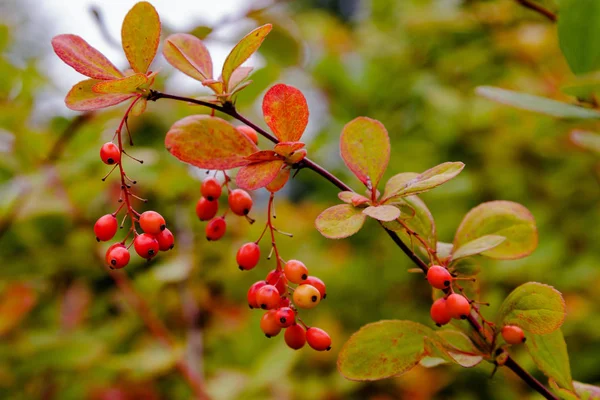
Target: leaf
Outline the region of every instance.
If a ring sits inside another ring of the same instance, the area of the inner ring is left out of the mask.
[[[458,331],[447,329],[436,331],[438,337],[442,338],[445,346],[444,351],[458,364],[466,368],[471,368],[479,364],[483,359],[482,353],[475,346],[469,337],[463,333]]]
[[[278,154],[284,157],[289,157],[299,150],[305,147],[305,144],[301,142],[280,142],[274,146],[274,151]]]
[[[135,116],[139,116],[143,114],[143,113],[146,109],[147,105],[147,99],[142,97],[143,98],[139,98],[131,110],[131,115]]]
[[[368,216],[372,218],[376,219],[380,221],[385,221],[387,222],[395,220],[400,216],[400,209],[394,206],[390,205],[381,205],[377,206],[370,206],[361,211]]]
[[[358,381],[373,381],[399,375],[408,371],[418,364],[421,359],[426,356],[425,343],[425,337],[435,335],[434,331],[423,325],[410,321],[385,320],[365,325],[345,343],[339,354],[337,363],[339,372],[348,379]]]
[[[573,391],[575,391],[572,381],[567,348],[563,335],[559,328],[553,332],[545,335],[527,334],[526,346],[533,360],[537,366],[547,377],[552,379],[561,387]]]
[[[246,157],[246,160],[250,163],[260,162],[265,161],[282,160],[282,159],[275,151],[271,150],[260,150]]]
[[[593,95],[600,92],[600,83],[597,77],[590,77],[584,78],[577,79],[571,82],[566,85],[561,87],[562,91],[567,94],[582,99],[591,99]]]
[[[367,204],[371,201],[369,199],[363,196],[353,192],[348,191],[345,191],[338,193],[338,198],[342,201],[346,203],[351,204],[357,207],[361,205]]]
[[[201,82],[212,78],[213,74],[213,69],[212,60],[209,51],[201,40],[191,34],[183,33],[177,33],[167,37],[163,49],[163,54],[166,60],[175,68],[189,76]]]
[[[575,119],[595,119],[600,118],[600,113],[593,110],[541,97],[488,86],[481,86],[476,89],[477,94],[494,101],[521,109],[532,111],[560,118]]]
[[[564,320],[566,311],[565,303],[560,292],[548,285],[535,282],[528,282],[518,287],[509,294],[500,307],[497,318],[499,326],[508,325],[515,325],[520,327],[524,330],[533,334],[544,335],[552,332],[560,328]]]
[[[342,158],[349,169],[368,187],[376,188],[388,165],[390,154],[390,146],[388,133],[382,123],[376,120],[365,117],[359,117],[346,124],[342,131],[340,142],[340,149]]]
[[[146,1],[142,1],[135,4],[126,15],[123,22],[121,32],[122,43],[125,54],[133,70],[138,73],[146,73],[151,63],[156,55],[160,39],[161,25],[158,14],[153,6]]]
[[[235,47],[231,50],[224,63],[222,71],[222,79],[225,88],[229,87],[229,81],[233,72],[247,60],[252,54],[256,52],[272,28],[272,24],[267,24],[253,30],[241,39]]]
[[[580,397],[573,391],[566,389],[560,387],[553,379],[549,379],[548,383],[550,387],[554,392],[558,393],[558,397],[563,400],[578,400],[585,399],[585,397]]]
[[[138,87],[146,83],[148,79],[145,74],[135,74],[130,76],[122,78],[111,80],[102,81],[96,84],[92,88],[92,90],[97,93],[101,93],[105,94],[109,93],[122,94],[135,93]]]
[[[452,260],[457,260],[461,258],[467,257],[479,254],[492,249],[496,247],[506,240],[505,236],[493,235],[486,235],[478,238],[472,241],[465,243],[452,254]]]
[[[238,67],[232,74],[228,85],[227,92],[232,93],[236,87],[238,87],[244,80],[248,78],[249,74],[253,71],[253,67]]]
[[[600,3],[596,0],[561,0],[560,9],[560,15],[558,19],[558,35],[560,48],[572,71],[576,74],[580,74],[589,72],[600,69],[600,44],[595,41],[589,39],[600,36]]]
[[[315,223],[316,229],[324,236],[331,239],[339,239],[348,237],[359,231],[365,222],[366,215],[362,214],[362,210],[346,204],[342,204],[331,207],[325,210],[316,218]]]
[[[600,154],[600,134],[592,132],[577,130],[573,130],[570,134],[571,141],[580,147]]]
[[[398,184],[411,175],[403,174],[396,175],[397,178],[391,177],[392,183],[386,183],[386,191],[389,197],[384,197],[383,202],[408,195],[421,193],[432,189],[450,180],[460,173],[464,167],[464,163],[460,162],[446,162],[430,169],[405,182],[402,186]]]
[[[290,174],[290,170],[291,169],[283,167],[285,168],[280,169],[278,174],[275,179],[268,184],[265,188],[270,192],[274,193],[278,191],[285,186],[285,185],[289,179]]]
[[[576,393],[584,399],[592,400],[596,400],[600,399],[600,387],[595,386],[583,383],[576,381],[572,381],[575,388]],[[588,395],[590,397],[584,397]]]
[[[279,172],[284,165],[284,161],[280,160],[275,160],[273,161],[267,161],[250,164],[245,166],[240,169],[236,177],[236,184],[241,188],[247,190],[256,190],[266,186],[270,183],[277,177]]]
[[[246,157],[259,150],[257,146],[248,138],[229,123],[219,118],[206,115],[192,115],[184,118],[175,123],[169,130],[165,138],[165,147],[179,160],[204,169],[226,170],[248,164]]]
[[[491,235],[504,236],[506,240],[490,250],[484,251],[482,255],[498,259],[515,259],[524,257],[532,253],[538,245],[538,235],[535,220],[529,211],[523,206],[517,203],[506,201],[492,201],[483,203],[469,211],[460,224],[454,239],[454,248],[457,249],[483,236]]]
[[[104,80],[108,80],[123,77],[122,73],[101,53],[96,49],[91,46],[83,39],[77,35],[67,34],[63,34],[54,37],[51,42],[55,52],[60,59],[80,73],[91,78]]]
[[[420,175],[418,173],[410,172],[404,172],[395,175],[389,179],[386,183],[383,196],[383,202],[393,196],[393,194],[401,190],[405,187],[408,182],[409,182]]]
[[[409,196],[397,200],[394,204],[401,209],[402,220],[407,227],[418,234],[426,242],[430,249],[435,251],[437,246],[437,236],[434,218],[424,202],[418,196]],[[395,221],[383,223],[386,228],[397,232],[400,237],[405,243],[410,244],[423,248],[421,244],[418,240],[410,238],[401,224]],[[427,254],[427,250],[423,249],[424,253]]]
[[[80,82],[73,86],[65,98],[65,103],[68,108],[78,111],[87,111],[94,110],[111,106],[118,104],[137,95],[133,93],[125,94],[112,93],[108,94],[103,94],[95,93],[92,88],[97,84],[102,81],[94,79],[89,79]]]
[[[301,137],[308,123],[309,112],[306,100],[302,92],[295,87],[283,84],[277,84],[268,90],[263,99],[262,108],[265,121],[276,137],[283,142],[297,142]]]
[[[5,334],[17,326],[29,313],[37,303],[37,294],[30,286],[24,283],[15,282],[7,285],[0,299],[0,336]]]

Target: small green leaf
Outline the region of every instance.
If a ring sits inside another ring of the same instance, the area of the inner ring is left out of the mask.
[[[482,352],[476,348],[470,338],[463,333],[455,330],[447,329],[436,331],[436,334],[443,340],[444,350],[456,363],[466,368],[471,368],[479,364],[483,359]]]
[[[465,243],[452,254],[452,260],[457,260],[461,258],[467,257],[479,254],[492,249],[496,247],[506,240],[505,236],[493,235],[486,235],[478,238],[472,241]]]
[[[537,366],[547,377],[552,379],[561,387],[573,391],[575,391],[572,381],[567,348],[563,335],[559,328],[553,332],[545,335],[527,334],[526,346],[533,360]]]
[[[135,4],[126,15],[123,22],[121,32],[122,43],[125,54],[133,70],[138,73],[146,73],[157,52],[160,39],[161,25],[158,14],[153,6],[146,1],[142,1]]]
[[[163,49],[163,54],[166,60],[175,68],[189,76],[201,82],[212,78],[213,72],[213,68],[211,56],[203,42],[195,36],[184,33],[179,33],[168,36],[165,42]]]
[[[526,208],[517,203],[506,201],[492,201],[483,203],[469,211],[460,224],[454,239],[454,248],[459,249],[468,243],[485,236],[492,235],[506,237],[505,241],[491,249],[483,252],[482,255],[498,259],[515,259],[524,257],[532,253],[537,246],[538,240],[537,230],[534,218]]]
[[[103,80],[108,80],[123,77],[122,73],[101,53],[96,49],[91,46],[83,39],[76,35],[65,34],[56,36],[52,40],[52,45],[55,52],[60,59],[80,73],[91,78]]]
[[[600,82],[597,76],[590,75],[586,75],[586,77],[582,77],[575,79],[561,88],[562,91],[567,94],[582,99],[591,99],[593,95],[600,92]]]
[[[428,245],[430,249],[435,251],[437,247],[437,236],[435,223],[432,215],[426,205],[417,195],[400,198],[393,204],[401,209],[401,219],[408,228],[417,233]],[[420,242],[408,236],[403,226],[398,221],[384,222],[386,228],[397,232],[400,237],[405,243],[411,244],[423,248]],[[424,254],[427,254],[427,250],[423,249]]]
[[[573,391],[566,389],[560,387],[554,380],[550,378],[549,381],[549,385],[552,390],[556,393],[558,393],[558,397],[563,400],[580,400],[584,399],[585,400],[585,398],[580,397]]]
[[[386,188],[383,202],[391,202],[398,198],[421,193],[432,189],[450,180],[460,173],[464,167],[463,162],[447,162],[436,166],[422,173],[405,182],[410,173],[403,173],[391,178],[386,185]],[[398,183],[405,181],[402,185]]]
[[[427,327],[411,321],[385,320],[364,326],[345,343],[338,357],[338,368],[341,374],[348,379],[359,381],[371,381],[383,379],[404,373],[415,367],[426,354],[425,345],[425,336],[435,336],[434,331]]]
[[[380,205],[378,206],[370,206],[366,208],[361,211],[365,214],[370,217],[378,220],[387,222],[395,220],[400,216],[400,209],[394,206],[390,205]]]
[[[265,121],[279,140],[283,142],[297,142],[301,137],[308,123],[309,112],[306,100],[302,92],[295,87],[283,84],[277,84],[270,88],[264,96],[262,106]]]
[[[381,197],[385,200],[393,196],[394,193],[398,192],[404,188],[408,183],[420,175],[418,173],[410,172],[403,172],[395,175],[389,179],[386,183],[383,196]]]
[[[575,119],[596,119],[600,118],[600,113],[596,111],[573,105],[537,96],[512,91],[493,87],[482,86],[477,88],[477,94],[494,101],[521,109],[532,111],[560,118]]]
[[[570,133],[570,137],[571,141],[580,147],[600,154],[600,134],[592,132],[577,130],[575,130]]]
[[[104,81],[93,79],[89,79],[80,82],[73,86],[65,98],[65,103],[69,109],[80,111],[87,111],[94,110],[111,106],[118,104],[137,95],[133,93],[124,94],[116,93],[111,93],[103,94],[94,92],[93,87],[97,84]]]
[[[600,400],[600,387],[587,384],[576,381],[572,381],[575,388],[576,393],[582,397],[582,399],[593,400]]]
[[[560,292],[548,285],[535,282],[528,282],[518,287],[509,294],[499,309],[497,318],[499,326],[508,325],[515,325],[532,334],[543,335],[550,333],[560,328],[564,320],[566,312],[565,303]]]
[[[224,63],[222,71],[222,79],[225,88],[229,87],[229,81],[234,71],[246,61],[252,54],[256,52],[272,28],[272,24],[267,24],[255,29],[242,38],[236,46],[231,50]]]
[[[92,88],[92,90],[97,93],[101,93],[105,94],[109,93],[122,94],[135,93],[138,87],[146,83],[149,79],[143,74],[136,74],[126,77],[117,79],[102,81],[96,84]]]
[[[356,208],[351,205],[343,204],[331,207],[322,212],[316,219],[315,224],[318,231],[324,236],[331,239],[339,239],[351,236],[360,230],[363,225],[366,218],[361,209]]]
[[[250,164],[243,167],[239,170],[236,179],[236,184],[241,188],[247,190],[256,190],[266,186],[272,182],[277,176],[284,164],[284,160],[273,160],[271,161],[266,161]]]
[[[390,146],[388,132],[381,122],[365,117],[358,117],[345,125],[342,132],[340,140],[340,149],[342,158],[349,169],[369,188],[371,187],[376,188],[388,165],[390,154]]]
[[[576,74],[582,74],[600,69],[600,44],[595,40],[589,39],[600,36],[600,3],[596,0],[561,0],[558,22],[558,37],[561,50],[571,69]]]

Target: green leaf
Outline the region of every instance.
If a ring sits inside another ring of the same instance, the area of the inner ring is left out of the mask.
[[[485,235],[464,244],[459,248],[453,252],[452,256],[452,260],[457,260],[461,258],[467,257],[479,254],[492,249],[496,247],[506,240],[505,236],[493,235]]]
[[[463,162],[447,162],[442,164],[438,165],[407,181],[402,185],[397,184],[407,178],[406,173],[402,174],[396,179],[393,177],[389,180],[395,180],[391,184],[388,182],[385,189],[389,196],[384,198],[383,202],[389,201],[393,201],[398,198],[421,193],[432,189],[450,180],[460,173],[464,167]]]
[[[558,22],[558,37],[561,50],[571,69],[576,74],[580,74],[589,72],[600,69],[600,43],[592,39],[600,36],[600,3],[596,0],[561,0]]]
[[[295,87],[283,84],[277,84],[268,90],[263,99],[262,108],[265,121],[278,139],[283,142],[297,142],[301,137],[308,123],[309,112],[306,100],[302,92]]]
[[[102,81],[96,84],[92,88],[92,90],[97,93],[101,93],[105,94],[110,93],[122,94],[135,93],[138,87],[146,83],[149,79],[143,74],[136,74],[126,77],[117,79]]]
[[[444,350],[456,363],[466,368],[470,368],[479,364],[483,359],[481,351],[477,349],[469,337],[463,333],[455,330],[447,329],[436,331],[436,334],[443,340]]]
[[[575,388],[576,393],[582,397],[582,399],[592,400],[596,400],[600,399],[600,387],[587,384],[576,381],[572,381]]]
[[[409,172],[403,172],[395,175],[389,179],[386,183],[382,199],[388,199],[393,196],[394,193],[398,192],[404,188],[411,181],[419,176],[419,173]]]
[[[97,93],[93,91],[93,87],[97,84],[104,81],[93,79],[89,79],[80,82],[73,86],[65,98],[65,103],[69,109],[80,111],[87,111],[94,110],[111,106],[118,104],[128,99],[137,96],[133,93],[122,94],[120,93],[106,93],[108,94]]]
[[[580,147],[600,154],[600,134],[592,132],[577,130],[575,130],[570,133],[570,140]]]
[[[537,230],[534,218],[526,208],[517,203],[506,201],[492,201],[483,203],[469,211],[460,224],[454,239],[454,248],[459,249],[468,243],[487,235],[504,236],[506,240],[495,247],[482,253],[485,256],[498,259],[515,259],[524,257],[532,253],[537,246],[538,240]]]
[[[600,113],[596,111],[573,105],[541,97],[488,86],[481,86],[476,89],[477,94],[497,102],[515,107],[521,109],[532,111],[560,118],[575,119],[595,119],[600,118]]]
[[[340,149],[342,158],[349,169],[369,188],[376,188],[388,165],[390,154],[390,146],[388,132],[381,122],[365,117],[359,117],[346,124],[342,131],[340,142]]]
[[[390,205],[381,205],[377,206],[370,206],[361,211],[366,215],[372,218],[376,219],[380,221],[387,221],[385,222],[396,220],[400,215],[400,209],[394,206]]]
[[[252,54],[256,52],[272,28],[272,24],[267,24],[255,29],[242,38],[236,46],[231,50],[224,63],[222,71],[222,78],[225,89],[229,86],[229,80],[234,71],[246,61]]]
[[[219,118],[206,115],[192,115],[177,121],[169,130],[165,138],[165,145],[168,151],[180,160],[203,169],[211,169],[226,170],[248,164],[246,157],[258,151],[257,147],[248,137],[241,133],[232,125],[226,121]]]
[[[277,176],[284,164],[284,160],[273,160],[271,161],[266,161],[250,164],[243,167],[239,170],[236,179],[236,184],[241,188],[247,190],[256,190],[266,186],[274,180]]]
[[[435,336],[434,331],[423,325],[411,321],[385,320],[364,326],[345,343],[338,357],[338,368],[341,374],[348,379],[359,381],[371,381],[383,379],[404,373],[415,367],[426,354],[425,345],[425,336]]]
[[[103,80],[109,80],[123,77],[122,73],[101,53],[96,49],[91,46],[83,39],[77,35],[63,34],[53,38],[51,43],[55,52],[60,59],[80,73],[91,78]]]
[[[402,220],[407,227],[418,234],[428,245],[432,250],[436,250],[437,246],[437,234],[434,219],[431,213],[424,202],[417,196],[409,196],[397,200],[394,205],[400,208]],[[386,228],[397,232],[400,237],[405,243],[412,244],[421,248],[421,243],[413,238],[412,240],[407,234],[403,226],[396,221],[392,221],[383,223]],[[428,253],[423,249],[425,255]]]
[[[575,391],[572,381],[567,348],[563,335],[559,328],[553,332],[545,335],[527,334],[526,346],[533,360],[537,366],[547,377],[552,379],[561,387],[573,391]]]
[[[498,312],[497,322],[499,326],[510,325],[515,325],[530,333],[540,335],[548,334],[560,328],[564,320],[566,312],[565,303],[560,292],[548,285],[535,282],[528,282],[518,287],[510,293],[501,306]]]
[[[597,76],[585,75],[587,76],[576,79],[565,85],[560,89],[565,93],[569,95],[574,96],[581,99],[591,99],[593,95],[600,92],[600,82]]]
[[[549,381],[549,385],[552,390],[556,393],[558,393],[558,397],[563,400],[580,400],[583,398],[578,396],[575,392],[567,389],[561,388],[554,380],[550,378]]]
[[[166,60],[175,68],[189,76],[201,82],[208,79],[212,79],[213,73],[213,68],[211,56],[203,42],[193,35],[184,33],[179,33],[168,36],[165,42],[163,49],[163,54]]]
[[[316,219],[315,224],[317,230],[324,236],[331,239],[339,239],[351,236],[360,230],[363,225],[366,218],[361,209],[356,208],[351,205],[343,204],[331,207],[322,212]]]

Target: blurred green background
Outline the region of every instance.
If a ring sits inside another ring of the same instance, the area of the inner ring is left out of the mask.
[[[235,253],[240,244],[258,237],[266,218],[266,191],[255,192],[254,225],[229,217],[228,233],[220,242],[208,243],[194,212],[203,171],[193,170],[168,154],[163,145],[164,134],[177,119],[206,110],[164,100],[149,105],[146,114],[129,122],[136,145],[130,152],[145,164],[126,163],[128,174],[137,180],[136,193],[150,201],[137,210],[155,209],[165,216],[176,236],[176,248],[147,264],[135,256],[126,270],[137,290],[170,331],[177,345],[171,352],[150,333],[130,301],[116,286],[101,262],[107,245],[95,243],[92,227],[97,217],[116,209],[116,176],[100,181],[108,168],[98,160],[99,146],[110,139],[124,110],[121,106],[80,117],[62,105],[62,98],[78,76],[52,54],[49,39],[57,33],[86,34],[78,29],[85,25],[97,38],[89,43],[107,51],[116,64],[125,58],[103,36],[87,8],[91,3],[4,0],[0,8],[0,283],[0,399],[187,399],[193,395],[174,365],[183,355],[202,376],[214,399],[540,399],[509,371],[500,370],[491,380],[492,365],[484,364],[469,370],[456,366],[418,367],[401,377],[371,384],[346,381],[336,371],[337,353],[347,338],[362,325],[381,319],[409,319],[433,326],[428,314],[432,296],[421,275],[406,273],[413,265],[373,222],[352,238],[334,242],[320,236],[312,223],[321,210],[338,203],[335,188],[310,171],[302,171],[277,198],[277,227],[294,234],[294,239],[280,237],[279,247],[284,259],[299,258],[328,285],[328,297],[318,308],[302,313],[306,323],[328,329],[334,341],[332,352],[317,353],[308,348],[295,352],[286,348],[281,336],[267,340],[257,326],[262,313],[247,309],[246,289],[275,266],[264,259],[254,271],[241,273],[235,263]],[[304,139],[311,157],[360,190],[359,182],[346,171],[338,153],[339,132],[345,123],[361,114],[381,120],[390,132],[393,151],[386,179],[401,171],[421,172],[443,161],[464,161],[467,167],[455,180],[423,196],[435,217],[440,241],[450,242],[463,214],[480,202],[497,199],[519,201],[533,212],[540,230],[540,246],[529,258],[508,262],[481,260],[481,298],[493,304],[484,312],[491,317],[507,293],[526,280],[553,284],[566,298],[568,314],[564,327],[574,380],[600,384],[599,166],[597,158],[571,145],[566,135],[574,127],[597,129],[597,122],[569,123],[494,104],[473,94],[476,85],[495,85],[565,100],[558,88],[572,77],[558,49],[555,26],[510,0],[477,1],[473,0],[321,0],[278,2],[227,1],[218,19],[211,12],[210,2],[189,2],[190,8],[202,3],[203,13],[191,14],[184,1],[152,1],[163,18],[163,32],[188,31],[204,38],[220,60],[237,39],[257,25],[270,22],[276,26],[250,64],[257,67],[251,79],[255,82],[240,94],[237,103],[241,113],[264,126],[260,113],[261,96],[269,86],[279,81],[302,88],[308,99],[312,118]],[[181,77],[159,56],[155,62],[161,68],[159,85],[167,91],[191,95],[204,93],[199,83]],[[110,36],[119,38],[120,22],[134,1],[97,2]],[[545,381],[523,350],[515,350],[523,366]],[[193,22],[178,26],[178,15]]]

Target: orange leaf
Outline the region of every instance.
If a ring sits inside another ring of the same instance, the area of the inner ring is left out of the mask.
[[[222,78],[225,88],[229,87],[229,81],[234,71],[246,61],[252,54],[256,52],[272,28],[272,24],[267,24],[253,30],[240,40],[238,44],[231,50],[224,63],[222,71]]]
[[[30,312],[37,302],[37,294],[31,287],[23,283],[11,283],[4,291],[0,300],[0,336],[6,333],[17,326],[27,315]]]
[[[274,151],[278,154],[284,157],[290,157],[295,152],[298,150],[302,149],[305,145],[304,143],[300,142],[281,142],[277,144],[276,144],[274,148]]]
[[[270,89],[265,95],[263,101],[263,112],[265,121],[279,140],[283,142],[295,142],[300,139],[307,125],[308,121],[309,112],[306,100],[301,91],[294,87],[283,84],[277,84]]]
[[[284,166],[279,172],[276,178],[268,184],[265,188],[269,191],[273,193],[277,192],[278,191],[285,186],[285,185],[289,179],[290,173],[291,172],[290,168],[285,168]]]
[[[126,94],[110,93],[104,94],[94,92],[92,88],[97,84],[104,81],[93,79],[89,79],[80,82],[73,86],[65,98],[65,103],[69,109],[80,111],[85,111],[94,110],[111,106],[118,104],[136,95],[132,93]]]
[[[121,33],[123,49],[130,64],[133,70],[138,73],[146,73],[157,52],[160,38],[161,29],[161,25],[159,17],[154,7],[148,2],[143,1],[135,4],[131,10],[127,13],[123,22]]]
[[[135,93],[138,87],[146,83],[148,80],[147,76],[143,74],[135,74],[130,76],[118,79],[103,81],[96,84],[92,87],[92,90],[97,93],[102,93],[106,94],[109,93],[120,94]]]
[[[91,46],[83,39],[76,35],[64,34],[56,36],[52,40],[52,45],[55,52],[61,60],[73,68],[78,72],[91,78],[106,80],[120,78],[124,75],[101,53],[96,49]]]
[[[283,160],[274,160],[272,161],[267,161],[255,163],[242,167],[239,171],[236,177],[236,183],[238,187],[247,190],[255,190],[266,186],[272,182],[277,176],[284,164]]]
[[[175,123],[169,130],[165,138],[165,146],[175,157],[182,161],[204,169],[226,170],[248,164],[246,157],[258,151],[258,147],[248,138],[228,122],[219,118],[206,115],[193,115],[182,119]]]
[[[184,33],[177,33],[169,36],[166,40],[163,49],[163,54],[166,60],[174,67],[189,76],[201,82],[208,79],[212,79],[213,69],[211,57],[207,49],[202,41],[193,35]]]
[[[265,161],[269,161],[281,159],[281,157],[276,154],[275,151],[271,150],[261,150],[246,157],[246,160],[250,163],[260,162]]]

